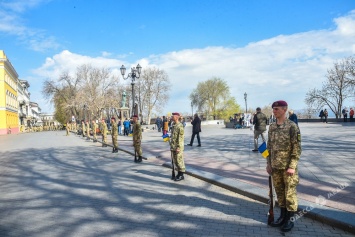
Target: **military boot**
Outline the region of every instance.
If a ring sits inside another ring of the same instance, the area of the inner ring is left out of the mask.
[[[112,153],[115,153],[115,148],[113,146],[112,151]]]
[[[281,207],[281,212],[280,216],[277,220],[272,222],[270,225],[270,226],[274,227],[278,227],[282,226],[285,222],[286,212],[287,214],[287,209],[283,207]]]
[[[175,177],[175,181],[179,181],[184,180],[184,173],[179,171],[177,176]]]
[[[142,156],[139,156],[137,163],[138,162],[142,162]]]
[[[281,229],[284,232],[292,231],[291,230],[294,226],[294,213],[296,212],[292,211],[287,211],[286,215],[285,222]]]
[[[118,153],[118,148],[114,148],[114,153]]]

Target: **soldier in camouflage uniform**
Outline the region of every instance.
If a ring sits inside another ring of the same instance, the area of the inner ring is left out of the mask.
[[[66,124],[66,136],[69,136],[70,124],[68,121]]]
[[[95,120],[92,120],[92,128],[93,138],[93,142],[97,142],[97,134],[96,136],[97,125]]]
[[[142,131],[140,123],[138,121],[138,117],[139,116],[135,115],[133,117],[133,144],[135,151],[138,155],[138,161],[136,158],[136,153],[135,156],[135,162],[142,162],[142,152],[141,145],[142,135]]]
[[[111,120],[111,133],[112,137],[113,149],[112,153],[117,153],[118,151],[118,126],[114,117],[112,117]]]
[[[179,113],[173,113],[172,120],[173,118],[174,125],[173,125],[171,137],[170,142],[170,149],[172,153],[173,161],[178,170],[178,174],[175,179],[175,181],[180,181],[184,179],[185,167],[183,155],[184,147],[184,129],[182,123],[179,121],[180,115]]]
[[[90,126],[89,121],[86,121],[86,132],[87,140],[90,140]]]
[[[276,118],[276,123],[271,124],[269,128],[267,148],[269,152],[269,156],[267,158],[267,165],[266,170],[272,177],[279,205],[281,209],[281,215],[277,220],[271,223],[271,226],[276,227],[281,227],[281,230],[285,232],[290,231],[294,225],[294,214],[297,210],[298,206],[296,187],[299,182],[298,171],[298,163],[301,153],[301,140],[298,126],[290,120],[286,118],[287,104],[285,101],[277,101],[272,104],[273,112]]]
[[[85,130],[86,132],[85,124],[84,120],[82,120],[82,137],[85,137]]]
[[[107,125],[105,121],[105,119],[102,119],[101,123],[100,127],[101,126],[100,130],[102,135],[102,147],[107,147],[107,132],[108,130]]]
[[[256,113],[253,118],[254,132],[254,149],[251,151],[256,152],[258,152],[258,141],[260,134],[263,141],[264,143],[266,140],[264,135],[266,131],[267,119],[266,115],[265,114],[261,112],[261,108],[259,106],[256,110]]]

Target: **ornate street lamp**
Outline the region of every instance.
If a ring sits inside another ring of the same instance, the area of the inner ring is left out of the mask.
[[[247,94],[245,91],[244,96],[245,104],[246,110],[246,114],[247,112]]]
[[[193,102],[191,102],[192,115],[192,119],[194,117],[193,110]]]
[[[129,78],[131,78],[132,92],[132,111],[131,116],[133,116],[134,115],[135,99],[134,89],[135,79],[139,79],[140,77],[142,67],[139,64],[135,67],[131,68],[131,72],[129,73],[128,74],[126,78],[125,77],[126,69],[123,64],[120,69],[123,79],[125,80]]]

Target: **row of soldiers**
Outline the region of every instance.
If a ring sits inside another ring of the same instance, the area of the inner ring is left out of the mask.
[[[34,132],[51,131],[56,131],[64,129],[62,125],[47,125],[33,126],[29,126],[25,127],[24,125],[20,125],[20,131],[23,132],[27,131],[28,132]]]
[[[185,167],[183,154],[184,150],[184,127],[182,124],[180,119],[181,117],[179,113],[172,113],[172,119],[173,123],[170,139],[169,139],[172,162],[173,166],[175,166],[178,172],[177,176],[175,177],[174,168],[173,172],[172,179],[176,181],[184,180]],[[142,162],[142,150],[141,146],[142,136],[142,131],[140,123],[138,121],[138,116],[134,115],[132,118],[133,121],[132,128],[133,145],[135,153],[135,162]],[[82,136],[90,140],[90,129],[89,122],[84,123],[83,120],[81,126],[77,127],[76,124],[72,125],[68,121],[67,126],[67,135],[69,135],[70,130],[78,133],[79,130],[82,130]],[[111,132],[113,149],[112,152],[114,153],[118,152],[118,126],[114,117],[111,117]],[[107,136],[108,130],[107,125],[104,119],[102,119],[99,125],[102,138],[102,146],[107,148]],[[96,131],[98,125],[94,119],[92,122],[92,131],[93,141],[97,143],[97,135]]]
[[[92,120],[91,130],[90,125],[88,121],[82,121],[81,125],[77,125],[76,123],[72,123],[68,122],[66,126],[66,135],[69,136],[70,131],[87,138],[89,141],[92,133],[93,142],[97,142],[97,137],[98,127],[102,137],[102,147],[107,147],[107,138],[108,128],[104,118],[102,119],[100,124],[98,125],[95,120]],[[135,162],[142,162],[142,151],[141,147],[142,131],[141,126],[138,122],[138,116],[134,115],[132,119],[133,121],[133,125],[132,129],[133,131],[132,135],[133,139],[133,144],[135,152]],[[111,117],[111,130],[112,142],[113,148],[112,153],[118,153],[118,126],[114,117]]]

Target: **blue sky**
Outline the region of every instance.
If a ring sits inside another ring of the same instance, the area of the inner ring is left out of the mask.
[[[56,78],[62,70],[73,71],[81,64],[86,63],[111,68],[115,73],[123,63],[128,67],[141,63],[142,67],[154,66],[166,71],[172,83],[171,97],[163,112],[187,112],[191,110],[188,96],[198,83],[215,76],[226,80],[236,101],[244,108],[244,92],[248,92],[248,106],[253,108],[270,104],[275,100],[286,99],[293,109],[305,109],[304,98],[306,93],[310,88],[319,87],[324,80],[327,71],[335,61],[355,54],[355,0],[301,0],[297,1],[277,0],[235,0],[231,1],[221,0],[138,0],[134,1],[106,0],[0,0],[0,49],[4,50],[21,78],[29,81],[32,100],[39,103],[44,113],[53,110],[48,102],[42,98],[41,92],[43,80],[49,77]],[[354,99],[344,102],[348,106],[355,105]]]

